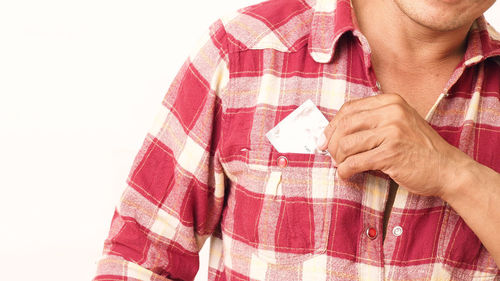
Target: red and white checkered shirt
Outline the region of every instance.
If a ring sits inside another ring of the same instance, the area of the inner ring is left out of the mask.
[[[346,101],[380,94],[371,64],[369,43],[353,23],[352,8],[348,0],[271,0],[239,11],[214,23],[197,51],[187,60],[165,96],[158,115],[133,163],[124,192],[116,209],[94,280],[192,280],[198,269],[198,252],[210,235],[209,280],[500,280],[500,271],[478,238],[450,206],[439,198],[419,196],[398,188],[384,242],[381,234],[390,178],[379,172],[363,172],[348,180],[340,180],[328,155],[278,152],[265,137],[266,133],[306,100],[311,99],[329,121]],[[427,116],[427,120],[441,136],[479,162],[500,172],[500,36],[480,17],[470,31],[466,54]],[[281,155],[287,160],[276,164]]]

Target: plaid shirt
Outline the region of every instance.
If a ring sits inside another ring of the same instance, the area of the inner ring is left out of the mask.
[[[384,241],[381,234],[390,178],[379,172],[364,172],[347,181],[339,178],[329,156],[294,153],[279,153],[266,139],[264,134],[305,101],[311,99],[330,121],[345,101],[380,94],[371,64],[369,43],[352,21],[352,8],[348,0],[273,0],[242,9],[213,23],[207,36],[183,66],[163,100],[158,115],[132,165],[124,192],[116,209],[94,280],[192,280],[198,269],[198,251],[210,236],[209,280],[500,280],[500,271],[478,238],[450,206],[439,198],[419,196],[400,188],[397,192]],[[500,43],[498,34],[480,17],[469,32],[466,54],[427,116],[427,120],[441,136],[479,162],[500,172]]]

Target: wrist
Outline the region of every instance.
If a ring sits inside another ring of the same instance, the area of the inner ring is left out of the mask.
[[[488,167],[477,162],[464,153],[463,154],[465,157],[459,162],[448,176],[448,181],[443,186],[442,191],[439,197],[445,201],[453,207],[457,204],[462,204],[480,198],[487,198],[491,192],[492,187],[498,188],[498,185],[493,183],[500,183],[500,174]]]
[[[451,166],[448,172],[444,183],[442,183],[442,188],[439,197],[451,205],[458,199],[463,197],[469,191],[471,186],[477,185],[479,179],[477,178],[479,174],[478,171],[480,164],[475,161],[467,155],[457,149],[459,157],[455,157],[454,161],[450,161]]]

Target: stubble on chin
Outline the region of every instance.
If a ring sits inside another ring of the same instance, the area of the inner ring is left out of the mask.
[[[431,30],[442,32],[452,31],[470,25],[477,17],[472,16],[466,12],[466,13],[457,11],[449,10],[438,11],[438,10],[425,3],[428,0],[392,0],[397,7],[401,12],[403,14],[414,22]]]

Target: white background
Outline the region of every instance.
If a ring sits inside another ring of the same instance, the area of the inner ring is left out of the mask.
[[[259,2],[258,0],[165,1],[95,0],[80,1],[64,0],[17,0],[0,2],[0,275],[1,280],[91,280],[95,270],[95,262],[100,255],[115,205],[120,197],[131,165],[170,83],[197,40],[210,24],[220,16],[239,8]],[[494,26],[500,27],[500,3],[496,3],[486,15]],[[206,245],[202,251],[201,265],[197,280],[206,280],[207,250]]]

